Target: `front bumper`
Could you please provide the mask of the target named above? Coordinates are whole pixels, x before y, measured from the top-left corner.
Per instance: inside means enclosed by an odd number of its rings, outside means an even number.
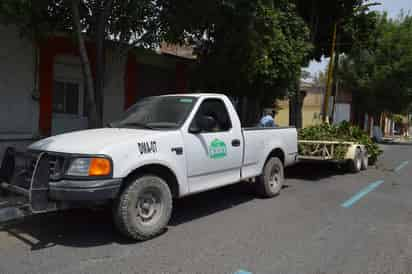
[[[67,179],[63,179],[56,181],[51,180],[50,158],[54,157],[46,152],[36,153],[27,152],[23,153],[17,152],[12,149],[8,149],[2,162],[0,169],[0,194],[3,189],[10,194],[16,195],[20,196],[26,200],[24,207],[28,209],[31,213],[39,213],[51,211],[74,206],[75,207],[85,202],[93,204],[100,203],[115,198],[120,190],[121,183],[121,179],[97,179],[91,180]],[[0,203],[2,199],[0,196]]]
[[[56,182],[49,182],[49,199],[56,201],[91,201],[89,202],[108,200],[116,198],[120,190],[121,183],[121,179],[107,179],[105,180],[82,181],[78,180],[64,180]]]

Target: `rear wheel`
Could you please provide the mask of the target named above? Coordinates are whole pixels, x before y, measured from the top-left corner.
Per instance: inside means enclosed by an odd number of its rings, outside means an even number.
[[[172,205],[173,201],[171,192],[167,184],[162,178],[151,175],[146,175],[133,180],[123,191],[118,200],[113,211],[115,223],[119,230],[126,236],[138,240],[146,240],[155,237],[164,231],[170,219],[172,211]]]
[[[275,157],[271,157],[266,163],[263,170],[263,174],[258,177],[256,182],[257,192],[259,196],[266,198],[272,197],[279,194],[283,184],[284,178],[284,170],[282,162],[279,158]]]
[[[362,162],[361,169],[363,170],[367,170],[369,165],[369,160],[368,156],[369,157],[367,152],[366,149],[362,152]]]
[[[358,147],[355,152],[354,159],[350,160],[349,163],[349,170],[353,173],[357,173],[361,171],[362,167],[362,154],[360,149]]]
[[[0,197],[4,197],[8,195],[7,191],[1,188],[0,189]]]

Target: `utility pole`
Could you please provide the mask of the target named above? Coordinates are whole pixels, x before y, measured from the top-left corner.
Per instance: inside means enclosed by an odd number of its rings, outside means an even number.
[[[332,40],[332,44],[330,54],[330,58],[328,70],[328,74],[326,88],[326,92],[324,97],[323,112],[322,121],[325,123],[329,123],[329,99],[331,95],[332,83],[332,78],[334,66],[334,59],[336,43],[337,29],[337,24],[335,21],[334,27]]]

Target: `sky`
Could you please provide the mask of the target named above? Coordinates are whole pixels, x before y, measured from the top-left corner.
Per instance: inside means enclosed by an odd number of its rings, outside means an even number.
[[[385,11],[387,12],[389,16],[393,18],[397,17],[402,9],[406,14],[409,10],[412,14],[412,0],[375,0],[375,2],[379,2],[382,4],[373,8],[374,10]],[[328,59],[324,59],[320,62],[311,62],[310,66],[307,69],[312,75],[318,72],[318,71],[325,70],[326,67],[328,63]]]

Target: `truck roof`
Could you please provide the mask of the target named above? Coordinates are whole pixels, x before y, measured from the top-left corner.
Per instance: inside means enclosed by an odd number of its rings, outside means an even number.
[[[164,96],[177,96],[194,97],[198,98],[201,97],[221,97],[225,96],[224,94],[216,93],[190,93],[176,94],[170,93],[172,94],[161,95]]]

